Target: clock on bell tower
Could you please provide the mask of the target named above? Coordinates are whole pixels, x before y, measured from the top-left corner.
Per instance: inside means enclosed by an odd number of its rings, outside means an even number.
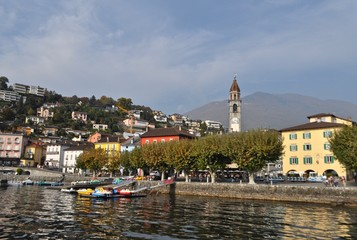
[[[233,81],[233,82],[230,88],[229,97],[228,104],[229,102],[229,132],[240,132],[241,130],[241,106],[240,89],[237,82],[237,75],[235,75]]]

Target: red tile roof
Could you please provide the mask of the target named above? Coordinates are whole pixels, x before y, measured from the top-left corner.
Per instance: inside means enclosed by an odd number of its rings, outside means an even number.
[[[190,138],[195,138],[195,136],[186,131],[183,131],[176,128],[154,128],[156,129],[152,129],[145,133],[140,136],[141,138],[154,137],[173,136],[178,136]]]

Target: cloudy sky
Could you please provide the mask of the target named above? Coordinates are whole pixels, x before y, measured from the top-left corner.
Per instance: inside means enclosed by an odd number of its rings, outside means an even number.
[[[210,102],[226,100],[235,72],[243,97],[256,92],[279,93],[295,93],[325,99],[338,99],[357,103],[357,0],[313,0],[253,0],[249,1],[225,0],[169,0],[133,0],[129,1],[113,0],[10,0],[0,0],[0,75],[8,77],[10,84],[19,83],[44,87],[66,96],[108,96],[116,100],[121,97],[131,98],[134,104],[147,106],[169,114],[186,112]]]

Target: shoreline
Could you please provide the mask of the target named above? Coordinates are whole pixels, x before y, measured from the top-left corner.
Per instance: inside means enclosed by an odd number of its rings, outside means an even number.
[[[255,200],[281,202],[315,203],[320,204],[326,204],[338,206],[357,206],[357,188],[353,187],[327,187],[305,186],[279,185],[247,184],[215,183],[196,183],[176,182],[175,184],[152,191],[159,193],[193,196],[228,198],[250,200]]]

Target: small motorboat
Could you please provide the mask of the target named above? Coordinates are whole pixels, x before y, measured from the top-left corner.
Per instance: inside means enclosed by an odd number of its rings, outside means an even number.
[[[61,192],[70,193],[77,193],[77,190],[73,188],[63,188],[62,187]]]
[[[34,181],[30,180],[32,179],[27,179],[23,181],[22,180],[22,185],[34,185]]]

